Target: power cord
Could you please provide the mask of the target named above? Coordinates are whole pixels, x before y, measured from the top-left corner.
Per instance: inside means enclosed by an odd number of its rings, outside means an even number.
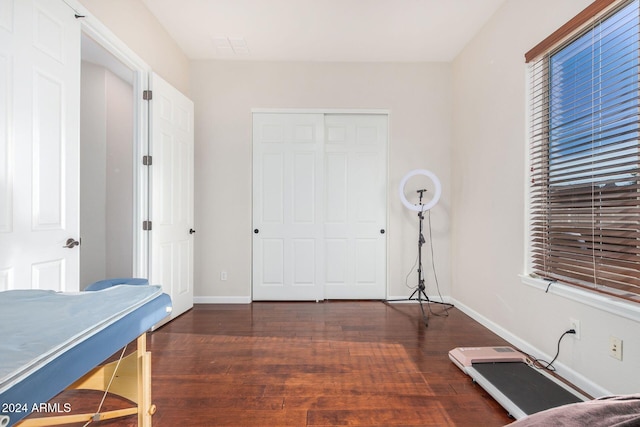
[[[449,309],[454,307],[454,304],[444,302],[444,300],[440,291],[440,288],[436,271],[434,256],[434,251],[432,234],[431,215],[430,209],[427,213],[429,238],[431,257],[431,261],[434,279],[436,285],[436,289],[441,301],[431,301],[444,306],[444,314],[440,313],[433,313],[430,303],[428,306],[429,310],[432,315],[439,316],[448,317],[449,313]]]
[[[405,278],[405,287],[410,288],[408,289],[415,290],[417,287],[417,285],[410,285],[409,283],[409,279],[412,274],[415,270],[418,264],[418,254],[416,254],[415,262],[414,263],[410,270],[407,274]]]
[[[552,284],[557,283],[557,279],[551,279],[549,282],[545,291],[545,293],[548,293],[550,288]]]
[[[556,360],[559,355],[560,351],[560,344],[565,335],[571,334],[575,334],[577,332],[573,329],[569,329],[562,334],[559,339],[557,343],[557,351],[554,357],[551,362],[547,362],[543,360],[534,357],[526,353],[525,353],[529,360],[530,365],[538,369],[544,369],[553,372],[557,369],[552,365]]]

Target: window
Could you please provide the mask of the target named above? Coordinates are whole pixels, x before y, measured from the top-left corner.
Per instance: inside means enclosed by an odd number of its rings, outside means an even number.
[[[531,244],[531,265],[535,275],[640,302],[640,60],[640,27],[639,0],[629,1],[598,1],[584,12],[580,29],[572,22],[572,33],[567,39],[566,28],[543,45],[542,52],[527,53],[531,76],[530,162]]]

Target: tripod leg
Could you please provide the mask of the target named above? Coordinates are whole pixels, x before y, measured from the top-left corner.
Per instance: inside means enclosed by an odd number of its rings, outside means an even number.
[[[420,291],[420,292],[424,298],[424,299],[426,302],[430,302],[430,300],[428,296],[427,296],[425,292],[424,287],[418,290]]]
[[[417,289],[418,293],[418,299],[422,315],[423,320],[425,327],[428,327],[428,317],[425,312],[422,301],[421,295],[425,294],[423,293],[425,292],[421,289],[419,288]],[[426,293],[425,296],[426,301],[430,301],[426,297]]]

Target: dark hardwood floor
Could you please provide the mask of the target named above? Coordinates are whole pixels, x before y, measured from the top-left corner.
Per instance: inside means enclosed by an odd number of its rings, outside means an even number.
[[[454,347],[502,345],[506,342],[456,309],[450,309],[447,316],[442,305],[433,305],[427,329],[423,324],[418,304],[389,304],[371,301],[331,301],[318,303],[281,303],[259,302],[248,305],[197,305],[190,311],[149,335],[148,346],[153,355],[153,402],[158,406],[152,422],[155,426],[502,426],[512,421],[498,404],[448,359],[448,351]],[[74,410],[95,410],[101,398],[100,394],[64,392],[55,399],[73,405]],[[123,420],[96,422],[92,426],[136,426],[136,418],[130,417]],[[121,402],[110,397],[105,403],[105,409],[116,409]]]

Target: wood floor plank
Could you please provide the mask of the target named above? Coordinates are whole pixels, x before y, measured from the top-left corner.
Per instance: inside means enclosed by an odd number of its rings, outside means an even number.
[[[243,305],[197,305],[190,311],[149,335],[148,347],[152,354],[152,392],[157,411],[153,418],[154,426],[269,426],[502,426],[512,421],[501,407],[448,359],[448,351],[455,347],[505,345],[504,341],[456,309],[445,313],[440,306],[434,306],[429,325],[425,329],[418,304],[387,304],[375,301],[330,301],[318,303],[286,303],[268,302]],[[84,397],[76,392],[63,392],[55,399],[71,403],[74,408],[97,407],[96,396]],[[135,417],[126,419],[92,423],[92,426],[135,426]],[[112,408],[122,403],[110,396],[105,403]]]

